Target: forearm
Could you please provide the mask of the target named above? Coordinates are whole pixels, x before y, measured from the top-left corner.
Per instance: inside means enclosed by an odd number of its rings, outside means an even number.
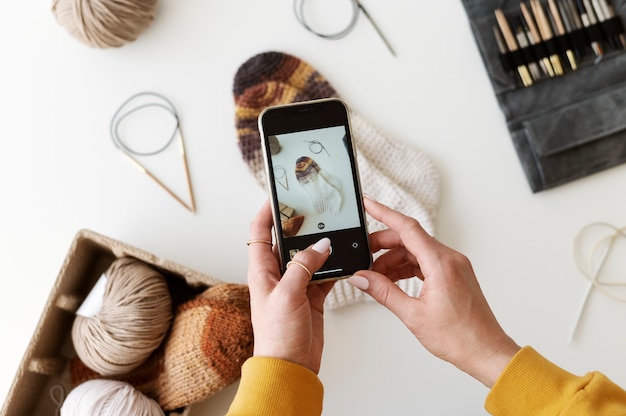
[[[557,415],[566,416],[589,415],[626,414],[626,392],[598,372],[589,373],[582,377],[574,375],[560,368],[547,360],[530,347],[525,347],[516,354],[495,384],[486,399],[485,408],[493,415],[538,415]]]
[[[227,416],[259,416],[263,415],[300,416],[318,416],[322,413],[323,387],[318,377],[309,369],[287,361],[266,357],[252,357],[242,365],[242,376],[238,390]]]

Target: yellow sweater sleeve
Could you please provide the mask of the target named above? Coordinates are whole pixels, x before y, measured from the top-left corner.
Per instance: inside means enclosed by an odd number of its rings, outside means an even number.
[[[305,367],[283,360],[266,357],[252,357],[247,360],[242,367],[242,375],[238,390],[226,416],[265,416],[270,415],[293,416],[318,416],[322,413],[323,391],[323,386],[317,375]]]
[[[612,382],[601,373],[591,372],[581,377],[573,375],[550,362],[530,347],[524,347],[514,357],[505,369],[486,398],[485,407],[491,415],[522,416],[532,415],[539,416],[626,415],[626,392]]]

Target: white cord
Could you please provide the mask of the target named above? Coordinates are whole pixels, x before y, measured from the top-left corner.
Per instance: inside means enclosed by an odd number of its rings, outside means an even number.
[[[599,278],[603,269],[616,241],[621,238],[626,238],[626,227],[619,228],[611,224],[600,222],[596,222],[583,227],[575,237],[573,245],[573,254],[574,260],[578,268],[581,272],[589,281],[589,285],[586,291],[575,322],[569,341],[571,343],[574,339],[579,329],[580,322],[587,306],[590,295],[593,289],[597,289],[608,297],[615,300],[626,303],[626,296],[620,296],[611,292],[610,288],[622,287],[626,287],[626,281],[620,282],[613,282],[603,281]],[[585,257],[582,253],[582,243],[583,239],[592,229],[599,230],[604,229],[605,233],[603,237],[596,241]]]

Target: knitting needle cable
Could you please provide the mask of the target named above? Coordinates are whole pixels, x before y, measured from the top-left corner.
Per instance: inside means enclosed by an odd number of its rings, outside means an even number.
[[[379,27],[363,5],[357,0],[350,0],[352,7],[352,16],[350,21],[344,29],[338,32],[328,34],[319,32],[311,27],[304,15],[304,6],[305,0],[294,0],[293,5],[293,10],[297,20],[306,30],[322,38],[333,40],[340,39],[348,35],[354,28],[357,22],[360,9],[369,21],[392,55],[395,57],[396,53],[387,39],[384,35]]]
[[[191,212],[195,212],[195,203],[182,132],[180,125],[180,120],[173,104],[165,97],[159,94],[151,92],[141,92],[132,96],[122,103],[113,115],[110,125],[110,135],[114,144],[129,160],[141,173],[145,174],[177,201]],[[127,144],[119,134],[119,124],[131,115],[141,110],[150,107],[154,107],[162,109],[171,114],[175,121],[175,126],[171,134],[164,144],[154,150],[144,151],[133,148]],[[178,139],[179,148],[179,152],[183,162],[188,192],[190,199],[190,204],[186,203],[144,166],[133,156],[150,156],[158,154],[168,148],[175,139]],[[162,100],[165,104],[158,102],[148,102],[129,109],[123,112],[130,103],[139,98],[149,96]]]
[[[320,154],[323,150],[330,158],[330,154],[323,144],[320,141],[316,140],[305,140],[305,142],[309,143],[309,149],[312,153],[316,154]]]
[[[392,54],[395,58],[396,54],[394,50],[391,45],[382,32],[379,27],[374,20],[361,3],[357,1],[358,6],[363,12],[366,17],[370,22],[376,31],[387,47],[391,54]]]
[[[578,312],[569,341],[571,343],[577,335],[582,317],[587,307],[589,299],[593,289],[596,289],[610,298],[620,302],[626,302],[626,297],[619,296],[611,292],[608,288],[626,287],[626,282],[613,282],[603,281],[599,278],[606,264],[608,258],[617,240],[621,238],[626,238],[626,227],[620,228],[607,223],[597,222],[588,225],[579,231],[574,239],[573,250],[573,255],[576,265],[582,274],[590,281]],[[594,244],[586,257],[582,256],[579,250],[582,243],[582,239],[592,228],[605,228],[611,232],[600,239]]]

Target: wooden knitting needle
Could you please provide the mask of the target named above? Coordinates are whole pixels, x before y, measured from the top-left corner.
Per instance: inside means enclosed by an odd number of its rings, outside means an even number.
[[[392,55],[392,56],[396,57],[396,53],[387,39],[384,35],[379,27],[371,16],[361,3],[357,1],[358,6],[362,11],[366,17],[370,22],[379,36],[381,38]]]
[[[531,34],[531,43],[536,44],[542,40],[536,25],[534,19],[525,4],[526,3],[521,2],[520,7],[525,21]],[[550,77],[554,77],[556,75],[553,68],[551,63],[548,57],[543,57],[540,62],[543,69],[545,69]]]
[[[496,9],[494,11],[498,25],[503,36],[508,49],[511,52],[518,50],[518,46],[514,36],[504,14],[501,9]],[[532,78],[526,65],[518,65],[517,70],[523,85],[527,87],[533,84]]]
[[[589,27],[595,23],[595,17],[593,14],[593,10],[588,10],[585,4],[580,0],[576,2],[581,20],[585,28]],[[597,58],[601,58],[604,54],[601,46],[596,40],[590,43]],[[596,59],[597,62],[600,59]]]
[[[183,136],[182,131],[180,125],[178,127],[179,149],[183,162],[185,173],[188,191],[190,199],[190,207],[187,208],[193,213],[195,213],[195,200],[193,192],[191,180],[186,154]]]
[[[525,28],[523,26],[523,20],[518,16],[514,19],[513,23],[516,33],[516,38],[520,47],[525,49],[531,45],[527,36]],[[532,77],[533,77],[533,80],[537,80],[541,78],[541,72],[537,63],[533,61],[528,64],[528,67]]]
[[[556,30],[558,35],[562,36],[566,34],[565,28],[563,22],[561,18],[561,14],[555,1],[556,0],[548,0],[551,14],[555,23]],[[566,50],[566,55],[570,64],[570,66],[573,70],[577,70],[577,64],[571,49]]]
[[[606,1],[592,0],[592,5],[594,10],[597,17],[600,22],[605,22],[613,17],[611,9]],[[626,44],[626,40],[623,34],[618,35],[620,36],[612,36],[609,41],[613,47],[619,48],[618,41],[621,43],[622,47]]]
[[[606,0],[600,0],[603,10],[605,10],[605,16],[609,19],[610,19],[616,16],[616,13],[613,6],[610,4],[608,4]],[[618,35],[618,37],[622,46],[622,48],[626,48],[626,37],[624,33],[623,32]]]
[[[549,21],[539,0],[530,0],[530,5],[537,23],[542,40],[549,41],[553,36]],[[556,75],[562,75],[563,71],[560,59],[557,54],[552,54],[550,57],[550,61]]]
[[[187,209],[192,212],[195,212],[193,208],[183,201],[171,190],[164,184],[153,174],[146,168],[142,165],[135,159],[126,152],[122,151],[122,152],[129,160],[141,173],[145,174],[154,181],[164,190],[177,201]]]
[[[497,26],[493,26],[492,28],[498,49],[501,55],[505,55],[508,51],[503,38],[501,32]],[[513,73],[511,74],[514,78],[515,71],[510,71]]]
[[[179,143],[179,148],[183,161],[190,199],[190,206],[186,203],[144,166],[127,152],[120,148],[120,150],[127,158],[141,173],[145,174],[177,201],[187,209],[193,213],[195,213],[195,204],[187,161],[182,134],[179,125],[178,129]]]

